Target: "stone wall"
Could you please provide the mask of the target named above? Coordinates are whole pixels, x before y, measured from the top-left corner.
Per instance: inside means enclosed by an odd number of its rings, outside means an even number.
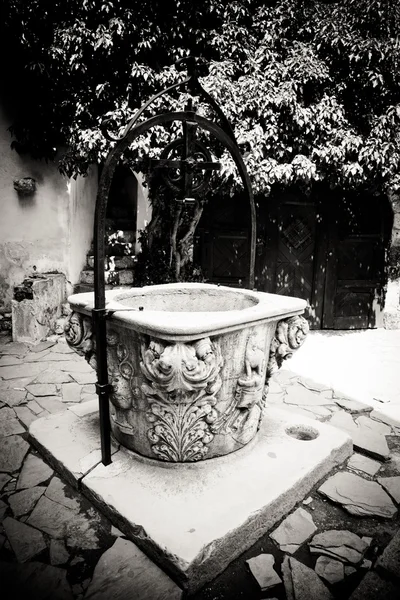
[[[93,235],[93,217],[97,184],[97,173],[93,170],[88,177],[70,181],[59,173],[56,162],[36,161],[26,156],[20,156],[10,146],[12,139],[8,129],[10,124],[0,110],[0,199],[1,203],[0,234],[0,307],[10,308],[14,286],[19,284],[34,273],[58,272],[65,275],[68,283],[67,292],[71,290],[71,286],[78,281],[80,270],[85,262],[86,254]],[[14,189],[14,181],[27,178],[34,178],[36,190],[32,193],[24,194]]]

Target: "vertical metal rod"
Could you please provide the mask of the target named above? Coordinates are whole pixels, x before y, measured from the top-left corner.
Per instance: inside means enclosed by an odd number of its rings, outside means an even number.
[[[98,394],[99,402],[100,430],[102,463],[106,466],[111,463],[111,432],[109,408],[109,395],[111,388],[108,382],[107,359],[106,332],[106,313],[105,309],[93,309],[92,316],[96,339],[97,376],[96,393]]]

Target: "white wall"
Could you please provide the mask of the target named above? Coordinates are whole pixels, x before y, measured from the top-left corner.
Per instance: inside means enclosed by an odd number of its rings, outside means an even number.
[[[85,262],[93,235],[93,219],[97,186],[97,168],[93,168],[87,178],[79,177],[74,181],[60,175],[56,162],[37,161],[25,156],[21,156],[10,147],[12,139],[8,130],[9,124],[0,109],[0,306],[9,307],[13,294],[13,288],[34,272],[34,266],[37,272],[55,272],[64,273],[69,283],[68,292],[79,279],[79,273]],[[36,179],[37,188],[35,194],[25,197],[19,196],[13,186],[14,179],[29,177]]]

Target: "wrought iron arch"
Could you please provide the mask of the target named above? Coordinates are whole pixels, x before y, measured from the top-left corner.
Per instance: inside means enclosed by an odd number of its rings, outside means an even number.
[[[104,135],[110,140],[116,142],[109,152],[102,171],[96,201],[94,225],[94,307],[92,311],[93,327],[96,339],[97,373],[98,382],[95,386],[99,399],[102,462],[107,466],[111,461],[109,401],[109,395],[112,390],[108,380],[106,346],[106,323],[107,309],[105,305],[105,225],[107,205],[112,181],[115,170],[122,156],[138,137],[157,125],[166,125],[175,121],[195,124],[213,136],[229,151],[241,177],[250,208],[251,223],[250,238],[249,287],[254,288],[255,255],[256,245],[256,211],[251,182],[232,129],[225,116],[215,101],[204,89],[198,81],[197,65],[191,57],[186,60],[189,76],[182,81],[154,95],[135,115],[128,124],[120,138],[114,137],[107,131],[110,120],[103,121],[101,129]],[[163,113],[157,114],[139,123],[140,118],[148,107],[159,97],[180,87],[185,87],[191,94],[203,97],[212,107],[219,118],[221,125],[199,115],[193,110]]]

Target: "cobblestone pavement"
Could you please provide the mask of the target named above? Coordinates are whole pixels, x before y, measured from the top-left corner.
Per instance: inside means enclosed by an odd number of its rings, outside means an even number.
[[[356,396],[345,393],[332,377],[325,383],[327,369],[309,378],[284,368],[272,377],[268,398],[270,404],[331,424],[348,432],[353,439],[354,453],[347,463],[329,474],[296,509],[254,546],[236,560],[215,580],[191,598],[198,600],[250,599],[271,598],[294,600],[330,598],[358,600],[398,599],[400,595],[400,449],[400,407],[391,396],[390,403],[365,404],[359,389]],[[62,338],[55,338],[33,347],[11,342],[6,335],[0,338],[0,577],[2,598],[69,599],[144,599],[181,598],[180,590],[79,493],[63,482],[29,444],[27,430],[33,420],[94,399],[94,374],[88,365],[70,350]],[[383,340],[380,351],[388,362],[396,347],[400,350],[400,337],[392,336],[391,346],[386,347]],[[317,336],[312,336],[309,357],[320,348]],[[298,368],[293,359],[288,365]]]

